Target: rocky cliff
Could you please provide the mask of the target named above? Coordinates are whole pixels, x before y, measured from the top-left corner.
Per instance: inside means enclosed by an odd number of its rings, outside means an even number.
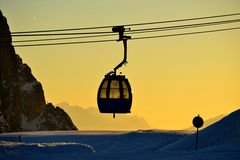
[[[17,131],[40,130],[75,130],[77,129],[73,123],[68,115],[63,110],[58,107],[55,107],[51,104],[46,104],[44,94],[41,83],[37,81],[35,77],[31,74],[31,69],[28,65],[23,63],[21,58],[16,54],[14,48],[11,43],[12,43],[12,39],[7,20],[0,11],[0,132],[13,132]]]

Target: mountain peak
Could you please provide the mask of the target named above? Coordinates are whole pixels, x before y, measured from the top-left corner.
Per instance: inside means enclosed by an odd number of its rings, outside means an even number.
[[[69,117],[64,111],[57,108],[50,104],[46,105],[43,89],[41,83],[35,78],[31,72],[31,68],[26,64],[23,63],[19,55],[16,54],[14,48],[11,43],[12,42],[11,33],[7,24],[7,20],[0,11],[0,43],[4,45],[0,45],[0,127],[0,132],[9,132],[31,130],[63,130],[76,129],[76,128]],[[58,119],[58,114],[63,116],[62,119]],[[51,121],[51,126],[47,123]],[[35,127],[30,128],[30,124]],[[66,122],[63,123],[64,119]]]

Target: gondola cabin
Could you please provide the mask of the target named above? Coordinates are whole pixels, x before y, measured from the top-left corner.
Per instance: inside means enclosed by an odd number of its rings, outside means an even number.
[[[132,96],[131,87],[127,78],[123,75],[106,75],[102,82],[101,83],[98,90],[97,101],[100,113],[112,113],[115,117],[115,113],[130,113],[132,102]]]
[[[127,40],[132,38],[129,36],[125,36],[124,33],[125,29],[124,26],[116,26],[112,28],[113,33],[114,32],[118,32],[119,34],[119,39],[116,41],[123,41],[124,51],[124,57],[122,61],[114,68],[114,71],[109,72],[102,81],[99,87],[97,95],[97,101],[100,113],[112,113],[114,118],[116,113],[130,113],[132,102],[132,96],[131,87],[127,78],[123,75],[117,75],[117,70],[123,65],[127,63]]]

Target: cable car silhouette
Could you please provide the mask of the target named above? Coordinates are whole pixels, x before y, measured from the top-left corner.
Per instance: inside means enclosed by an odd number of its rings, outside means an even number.
[[[132,93],[130,84],[128,80],[125,76],[126,75],[117,75],[117,69],[118,69],[123,66],[122,65],[127,63],[127,40],[131,38],[130,36],[125,36],[124,34],[125,28],[122,26],[117,26],[112,28],[113,33],[114,32],[118,32],[119,34],[119,39],[116,41],[123,41],[124,49],[124,58],[121,63],[117,65],[114,69],[114,71],[112,71],[107,74],[106,74],[99,87],[97,95],[97,100],[98,106],[100,113],[112,113],[114,119],[116,113],[130,113],[131,108],[132,104]]]

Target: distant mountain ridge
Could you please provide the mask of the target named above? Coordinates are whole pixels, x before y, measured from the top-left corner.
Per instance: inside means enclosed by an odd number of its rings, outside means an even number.
[[[23,63],[21,58],[16,54],[14,48],[11,43],[12,43],[11,33],[9,27],[7,23],[7,19],[3,16],[0,10],[0,132],[14,132],[18,131],[41,130],[75,130],[77,129],[72,122],[71,119],[61,108],[57,107],[55,108],[51,103],[47,104],[46,103],[41,83],[31,74],[31,69],[28,65]]]
[[[65,102],[64,103],[60,103],[56,105],[58,106],[65,110],[71,117],[74,123],[77,127],[82,129],[85,130],[131,130],[146,129],[151,128],[151,125],[145,121],[145,119],[137,116],[133,116],[130,114],[116,114],[116,118],[113,118],[111,114],[103,114],[99,113],[98,109],[93,107],[85,108],[84,108],[77,106],[72,106]]]

